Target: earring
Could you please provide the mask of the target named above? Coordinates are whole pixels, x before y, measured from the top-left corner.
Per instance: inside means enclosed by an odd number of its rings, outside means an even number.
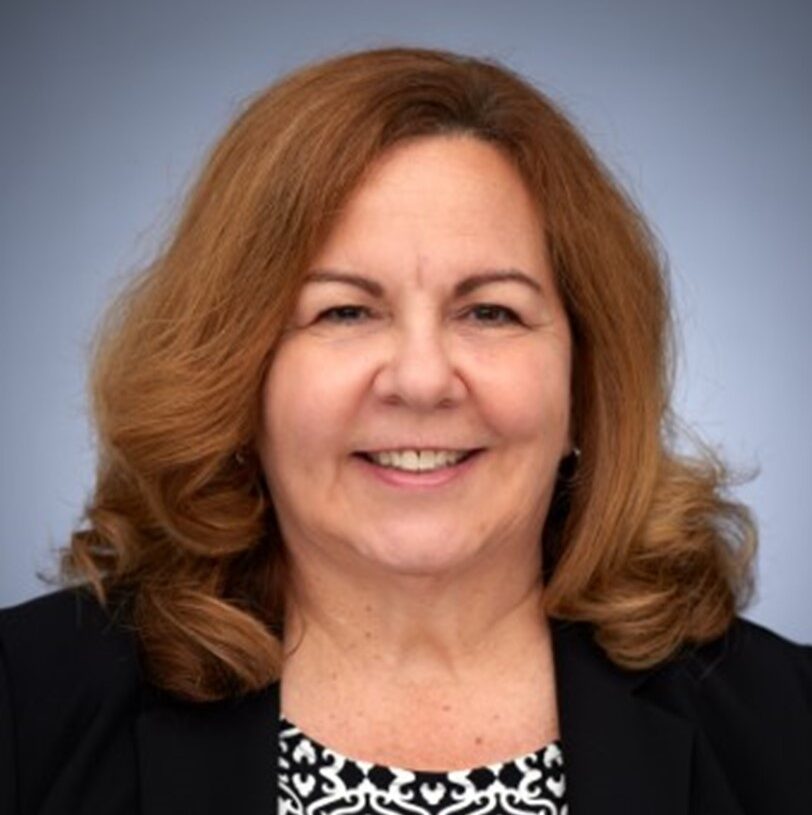
[[[573,445],[569,453],[564,456],[560,461],[557,476],[563,487],[569,487],[573,483],[578,471],[582,451],[577,445]]]
[[[243,447],[240,447],[234,454],[234,459],[238,466],[243,467],[246,463],[247,459],[246,458],[245,452]]]

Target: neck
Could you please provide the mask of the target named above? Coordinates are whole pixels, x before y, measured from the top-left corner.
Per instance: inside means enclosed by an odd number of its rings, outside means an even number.
[[[310,562],[307,557],[292,557],[292,577],[289,588],[284,638],[285,654],[284,677],[329,676],[333,679],[391,682],[413,685],[458,685],[488,681],[526,659],[527,655],[549,646],[549,632],[541,607],[542,592],[540,554],[532,548],[524,559],[513,556],[469,567],[454,574],[408,575],[359,570],[350,575],[340,563]]]

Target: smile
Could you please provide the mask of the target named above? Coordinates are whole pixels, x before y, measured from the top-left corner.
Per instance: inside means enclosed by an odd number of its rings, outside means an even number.
[[[431,491],[463,480],[480,459],[485,450],[481,448],[470,450],[402,450],[392,451],[358,452],[353,455],[360,465],[362,470],[376,482],[390,488],[418,492]]]
[[[384,468],[414,473],[430,472],[454,466],[473,455],[477,450],[412,450],[379,451],[359,454],[366,459]]]

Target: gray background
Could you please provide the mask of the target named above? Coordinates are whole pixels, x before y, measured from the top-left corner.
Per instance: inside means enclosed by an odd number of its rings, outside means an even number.
[[[401,42],[443,47],[498,57],[534,81],[563,104],[646,210],[670,255],[682,338],[677,405],[685,420],[743,468],[761,467],[760,477],[737,491],[756,511],[762,532],[759,596],[746,615],[798,640],[812,641],[810,502],[810,273],[812,204],[810,68],[811,6],[803,2],[514,2],[311,2],[165,0],[149,2],[3,2],[0,23],[0,185],[0,344],[2,463],[0,487],[0,606],[43,592],[34,572],[52,567],[51,550],[65,541],[92,486],[93,452],[84,399],[86,350],[99,311],[127,273],[147,262],[203,156],[246,96],[304,61],[346,50]]]

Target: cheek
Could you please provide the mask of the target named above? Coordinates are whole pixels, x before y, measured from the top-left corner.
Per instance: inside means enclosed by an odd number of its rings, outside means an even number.
[[[285,466],[311,469],[319,458],[346,445],[347,441],[345,433],[354,402],[352,380],[344,366],[325,363],[325,355],[316,349],[297,348],[292,344],[280,349],[266,377],[263,390],[262,423],[262,446],[271,466],[276,470],[284,462]]]
[[[545,348],[505,356],[496,364],[478,367],[478,389],[483,398],[479,402],[488,412],[490,423],[497,431],[518,442],[525,441],[537,446],[542,439],[544,449],[553,454],[566,452],[570,409],[570,370],[569,357],[565,349],[558,352]]]

